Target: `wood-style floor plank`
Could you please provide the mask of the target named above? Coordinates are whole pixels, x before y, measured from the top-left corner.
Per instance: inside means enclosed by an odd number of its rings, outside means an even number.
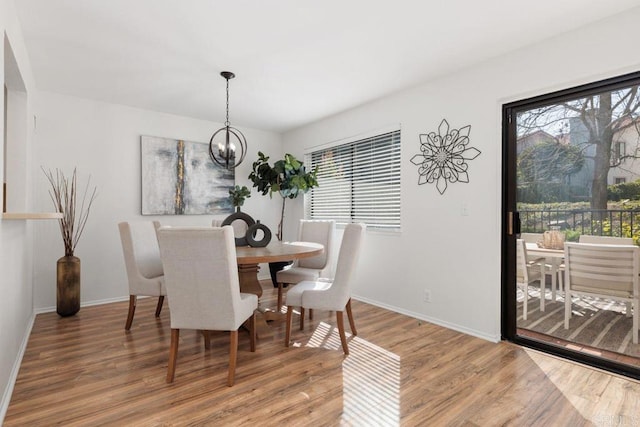
[[[240,332],[235,386],[226,387],[229,333],[211,333],[211,349],[205,351],[203,337],[194,331],[182,331],[174,383],[165,383],[170,341],[169,309],[166,304],[160,319],[154,318],[155,299],[140,299],[131,331],[124,331],[128,302],[83,308],[74,318],[60,318],[54,312],[37,316],[4,422],[4,426],[47,425],[84,426],[118,425],[152,426],[167,425],[305,425],[318,426],[358,425],[409,426],[432,425],[462,426],[525,425],[640,425],[640,383],[635,382],[507,343],[492,343],[353,300],[358,336],[353,338],[347,326],[350,356],[344,358],[333,313],[314,312],[314,320],[305,320],[305,331],[299,331],[295,315],[291,348],[284,347],[284,322],[270,322],[272,336],[259,338],[256,353],[250,353],[248,333]],[[276,291],[269,285],[264,286],[263,305],[275,305]]]

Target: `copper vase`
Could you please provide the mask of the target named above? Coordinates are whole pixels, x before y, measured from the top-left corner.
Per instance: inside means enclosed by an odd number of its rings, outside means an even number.
[[[80,282],[81,276],[80,259],[74,256],[64,256],[57,261],[57,313],[61,316],[65,317],[74,315],[80,310]]]

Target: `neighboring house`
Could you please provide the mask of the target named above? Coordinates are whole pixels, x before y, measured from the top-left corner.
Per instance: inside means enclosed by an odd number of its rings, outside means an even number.
[[[556,142],[559,140],[557,138],[547,132],[542,130],[539,130],[532,133],[522,136],[517,139],[517,146],[516,148],[518,156],[527,149],[539,144],[544,143],[552,142]]]
[[[640,178],[640,159],[623,157],[632,155],[640,146],[640,118],[634,118],[635,125],[627,127],[621,131],[614,134],[612,148],[611,163],[617,165],[609,170],[607,181],[608,185],[634,181]],[[586,144],[589,138],[588,131],[580,118],[569,118],[569,130],[568,139],[570,144],[581,147],[585,156],[585,163],[582,169],[571,177],[571,185],[577,188],[582,188],[585,194],[590,196],[593,176],[594,163],[593,159],[596,148],[594,144]]]

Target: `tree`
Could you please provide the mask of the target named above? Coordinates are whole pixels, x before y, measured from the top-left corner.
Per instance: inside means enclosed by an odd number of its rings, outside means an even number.
[[[314,187],[319,186],[316,178],[317,172],[317,168],[311,172],[307,172],[303,162],[298,161],[293,155],[286,153],[284,159],[275,162],[273,166],[268,164],[269,157],[260,152],[258,154],[259,158],[253,163],[251,172],[249,178],[253,183],[253,187],[257,187],[258,192],[271,197],[274,192],[280,194],[283,199],[280,220],[278,226],[277,236],[278,240],[282,240],[282,231],[286,198],[295,199],[299,195],[305,193]]]
[[[543,129],[550,129],[557,125],[565,126],[570,124],[569,135],[571,145],[579,147],[585,158],[593,161],[593,172],[591,190],[591,209],[607,209],[607,178],[610,168],[621,165],[627,158],[638,158],[640,135],[639,121],[640,103],[640,96],[637,85],[603,92],[527,111],[519,114],[517,120],[519,137]],[[619,153],[614,142],[615,138],[625,133],[629,136],[631,131],[635,140],[635,147],[625,153]]]
[[[537,181],[545,183],[548,182],[561,181],[580,170],[584,164],[584,157],[581,150],[577,147],[563,144],[556,142],[542,142],[524,150],[518,158],[518,169],[522,177],[524,182],[532,182]]]

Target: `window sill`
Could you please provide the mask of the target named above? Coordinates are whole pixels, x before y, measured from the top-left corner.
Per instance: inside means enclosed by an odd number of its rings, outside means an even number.
[[[62,219],[62,213],[52,212],[50,213],[2,213],[2,220],[37,220],[58,219]]]

